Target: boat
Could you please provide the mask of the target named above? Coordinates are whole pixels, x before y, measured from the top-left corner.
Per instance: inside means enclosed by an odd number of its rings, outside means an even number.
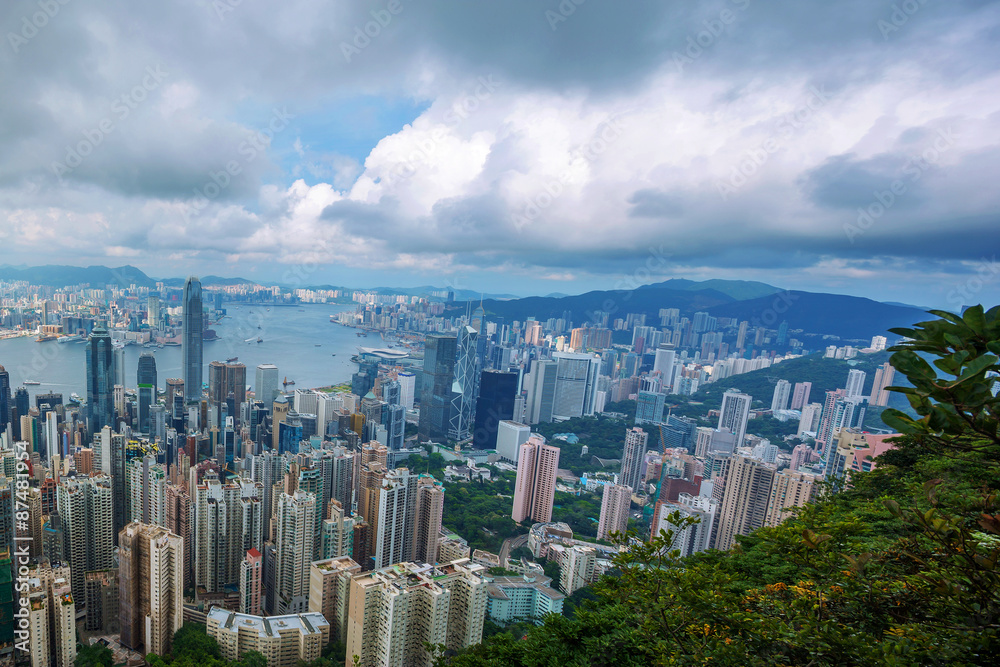
[[[81,340],[80,336],[71,335],[68,335],[57,338],[57,343],[64,344],[74,342]]]
[[[336,356],[336,353],[332,353],[331,356]]]
[[[258,337],[256,340],[256,341],[258,344],[263,342],[262,338]]]
[[[36,342],[45,342],[58,339],[57,335],[52,334],[39,334],[36,338]]]
[[[40,381],[30,380],[24,380],[22,383],[23,385],[34,386],[40,385],[41,383]]]
[[[289,380],[286,375],[283,381],[283,385],[287,386],[290,385],[295,385],[295,381],[293,380]]]
[[[81,402],[81,398],[79,394],[74,392],[70,394],[70,400],[74,402],[79,403]]]
[[[321,344],[316,344],[313,346],[317,347],[321,347]]]
[[[226,363],[233,363],[238,361],[238,357],[234,356],[235,357],[228,358],[226,361]]]

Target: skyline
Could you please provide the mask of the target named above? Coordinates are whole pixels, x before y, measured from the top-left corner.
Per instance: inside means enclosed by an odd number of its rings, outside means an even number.
[[[1000,302],[997,219],[1000,196],[988,177],[1000,167],[998,54],[990,38],[1000,23],[1000,7],[992,2],[809,5],[728,0],[688,8],[677,3],[513,2],[488,7],[390,0],[363,7],[306,0],[290,3],[275,17],[271,8],[232,0],[177,3],[168,10],[115,1],[95,7],[66,0],[37,21],[38,2],[11,2],[4,9],[0,70],[16,95],[0,111],[5,132],[0,137],[0,264],[134,264],[155,275],[235,275],[278,282],[286,272],[311,266],[309,283],[357,286],[442,285],[522,294],[575,293],[608,288],[647,269],[652,283],[670,277],[748,279],[783,287],[958,309],[949,296],[964,287],[971,302]]]

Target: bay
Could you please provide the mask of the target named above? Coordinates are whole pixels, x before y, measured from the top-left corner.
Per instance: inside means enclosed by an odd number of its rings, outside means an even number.
[[[218,340],[204,343],[204,382],[208,380],[207,363],[237,357],[247,368],[247,383],[253,386],[258,364],[273,363],[279,368],[279,380],[286,378],[296,383],[287,389],[312,388],[348,382],[358,366],[350,360],[360,346],[380,347],[383,343],[376,333],[366,338],[356,336],[358,330],[329,322],[330,315],[347,310],[353,310],[354,305],[306,304],[295,306],[236,306],[228,304],[226,317],[210,327],[217,332]],[[32,336],[0,340],[0,364],[9,372],[12,392],[26,380],[40,381],[40,385],[27,386],[33,404],[37,393],[62,393],[66,402],[73,391],[86,398],[86,344],[81,342],[61,343],[53,341],[38,343]],[[153,352],[156,359],[159,389],[164,390],[166,378],[181,378],[181,349],[178,345],[151,349],[136,345],[125,347],[126,387],[135,389],[138,357],[143,352]]]

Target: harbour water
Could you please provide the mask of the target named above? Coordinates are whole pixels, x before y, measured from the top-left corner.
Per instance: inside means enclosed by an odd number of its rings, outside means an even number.
[[[256,366],[265,363],[278,365],[280,378],[296,382],[287,389],[327,386],[349,381],[358,366],[350,361],[358,346],[381,347],[382,341],[375,332],[364,338],[356,335],[358,330],[329,322],[331,314],[353,309],[353,305],[304,304],[300,306],[265,307],[261,306],[228,306],[228,315],[213,327],[219,339],[204,343],[204,382],[208,379],[207,364],[212,361],[224,361],[234,357],[247,366],[247,382],[253,386]],[[0,340],[0,363],[10,374],[12,392],[26,380],[41,382],[27,387],[33,403],[36,393],[63,393],[65,402],[73,392],[86,397],[86,344],[82,342],[58,343],[54,341],[39,343],[31,336]],[[156,348],[128,345],[125,354],[125,380],[127,388],[135,388],[138,357],[143,352],[153,352],[156,358],[159,389],[164,390],[166,378],[181,377],[181,349],[178,345]]]

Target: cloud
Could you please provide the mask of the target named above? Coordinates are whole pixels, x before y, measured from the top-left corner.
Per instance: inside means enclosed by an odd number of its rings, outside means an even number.
[[[201,261],[262,266],[309,261],[347,272],[380,269],[426,275],[483,271],[578,284],[630,272],[656,247],[669,248],[672,272],[752,271],[754,277],[863,285],[915,277],[928,262],[942,275],[958,274],[998,246],[998,192],[991,179],[1000,167],[1000,52],[994,39],[1000,20],[996,2],[926,3],[897,26],[887,5],[858,1],[837,4],[722,0],[706,3],[511,0],[503,3],[387,2],[230,3],[221,13],[214,2],[190,0],[166,7],[113,0],[103,4],[69,2],[25,43],[0,50],[0,74],[11,92],[0,109],[0,212],[5,249],[31,261],[125,256],[163,268]],[[354,105],[357,133],[380,126],[372,119],[401,100],[417,111],[358,156],[328,136],[349,137],[352,129],[315,121]],[[0,25],[17,35],[35,2],[7,2]],[[88,152],[74,168],[59,170],[81,146]],[[861,212],[884,209],[854,235]],[[283,108],[289,117],[279,130],[273,124]]]

